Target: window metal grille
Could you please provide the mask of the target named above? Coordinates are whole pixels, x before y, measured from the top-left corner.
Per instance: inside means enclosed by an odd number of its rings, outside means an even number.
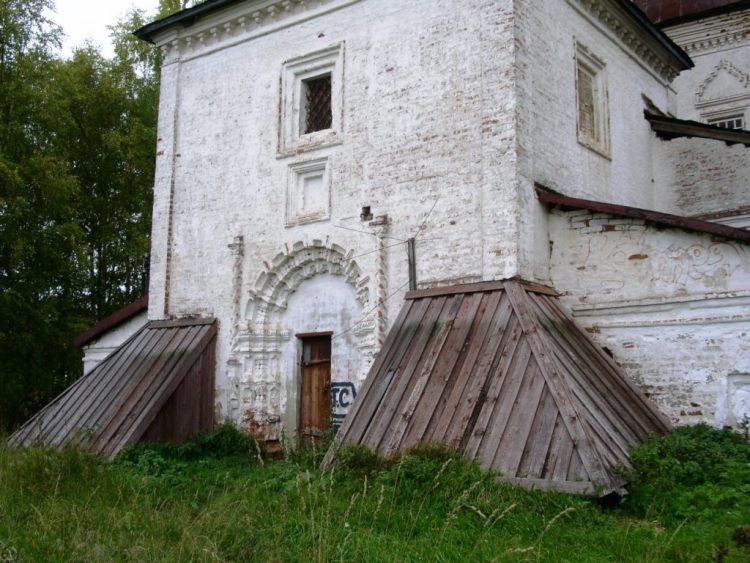
[[[303,81],[306,93],[305,120],[305,134],[321,130],[330,129],[332,126],[331,89],[331,74]]]

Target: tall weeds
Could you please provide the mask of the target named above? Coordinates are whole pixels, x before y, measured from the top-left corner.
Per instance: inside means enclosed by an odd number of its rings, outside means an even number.
[[[728,454],[710,455],[718,475],[703,474],[701,487],[723,488],[723,505],[677,519],[671,508],[689,490],[675,481],[669,498],[652,497],[660,502],[642,505],[645,496],[638,496],[621,506],[604,510],[593,500],[574,496],[527,491],[505,485],[450,453],[430,445],[388,462],[363,449],[339,452],[339,465],[322,473],[314,465],[322,452],[297,452],[282,462],[265,461],[251,441],[245,445],[224,428],[224,438],[207,438],[182,450],[161,446],[140,446],[112,464],[76,450],[10,450],[0,446],[0,561],[95,560],[158,560],[435,561],[478,561],[559,560],[582,561],[707,561],[720,552],[725,561],[742,560],[748,550],[732,539],[746,537],[734,531],[750,524],[748,503],[740,498],[749,482],[738,476],[725,475],[721,463],[734,463],[744,447],[731,441]],[[693,444],[671,445],[657,441],[634,455],[637,471],[645,471],[640,455],[653,464],[658,460],[647,448],[659,448],[659,463],[668,464],[675,451],[694,451]],[[669,476],[665,470],[651,470],[632,484],[636,493],[655,479],[660,483]]]

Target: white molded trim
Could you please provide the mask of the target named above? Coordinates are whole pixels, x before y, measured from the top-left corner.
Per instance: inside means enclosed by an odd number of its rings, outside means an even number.
[[[331,162],[328,156],[291,164],[288,169],[286,217],[286,226],[290,227],[306,223],[329,220],[331,215]],[[323,193],[323,205],[311,208],[305,200],[303,180],[313,176],[322,176],[321,183],[321,189]]]
[[[629,56],[644,69],[666,85],[670,83],[679,73],[680,69],[658,49],[656,40],[640,26],[633,22],[622,18],[618,13],[622,11],[612,0],[565,0],[572,8],[608,37]]]
[[[154,37],[155,44],[163,50],[163,66],[200,57],[313,19],[359,2],[362,0],[266,0],[261,2],[244,2],[230,8],[207,15],[189,27],[171,27]]]
[[[747,26],[750,19],[747,11],[732,13],[694,21],[669,27],[665,31],[673,41],[689,54],[698,56],[709,53],[728,50],[750,44],[750,36],[747,32]]]
[[[278,157],[282,158],[303,152],[340,144],[343,138],[344,74],[344,43],[341,42],[320,50],[284,62],[281,79],[281,99],[280,104]],[[332,125],[330,129],[305,134],[301,132],[303,112],[303,81],[330,73],[331,79],[331,101]]]
[[[611,158],[610,143],[608,95],[606,64],[585,45],[575,39],[575,70],[576,120],[577,138],[578,142],[584,146],[609,159]],[[579,76],[582,72],[587,74],[591,77],[593,89],[593,119],[594,135],[582,128],[579,100],[580,93]]]

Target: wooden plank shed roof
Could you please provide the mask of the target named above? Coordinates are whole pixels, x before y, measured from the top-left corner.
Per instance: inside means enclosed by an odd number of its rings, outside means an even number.
[[[642,394],[619,367],[572,319],[551,289],[513,281],[490,282],[411,292],[356,400],[324,462],[332,463],[338,445],[362,444],[388,457],[424,441],[439,441],[486,468],[499,471],[503,479],[531,487],[602,495],[623,490],[623,482],[618,469],[629,466],[629,449],[641,442],[648,433],[664,434],[671,428],[669,422]]]
[[[218,324],[212,319],[190,319],[177,321],[150,321],[88,374],[78,380],[16,431],[8,440],[9,445],[18,447],[38,445],[52,447],[61,447],[74,443],[91,452],[113,457],[125,446],[137,442],[146,436],[158,439],[166,434],[183,437],[191,431],[206,430],[213,426],[213,352]],[[165,416],[164,405],[171,405],[173,413]],[[183,382],[191,387],[180,392]]]

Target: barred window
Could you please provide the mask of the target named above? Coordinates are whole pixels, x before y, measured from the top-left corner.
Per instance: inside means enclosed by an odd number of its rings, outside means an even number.
[[[331,103],[332,99],[331,82],[331,74],[324,75],[301,81],[304,92],[305,106],[304,132],[305,134],[332,128],[332,110]]]
[[[285,61],[282,68],[280,110],[280,127],[278,156],[297,156],[305,152],[339,144],[343,141],[344,66],[343,62],[344,44],[338,43],[323,49]]]

